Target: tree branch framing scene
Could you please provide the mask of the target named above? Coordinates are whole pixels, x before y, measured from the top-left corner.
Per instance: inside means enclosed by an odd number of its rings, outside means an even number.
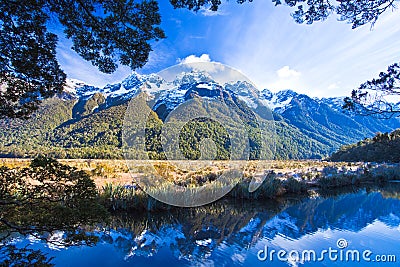
[[[351,266],[397,266],[400,259],[400,27],[399,0],[343,0],[339,1],[271,0],[169,0],[55,0],[2,0],[0,7],[0,266],[212,266],[337,266],[345,263]]]

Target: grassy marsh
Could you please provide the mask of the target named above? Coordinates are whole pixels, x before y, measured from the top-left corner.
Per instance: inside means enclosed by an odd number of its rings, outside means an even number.
[[[284,195],[315,195],[315,189],[333,189],[348,186],[358,186],[368,183],[382,183],[394,180],[400,180],[400,164],[372,163],[362,163],[332,162],[307,160],[303,161],[246,161],[240,162],[218,161],[181,161],[177,162],[159,161],[131,161],[127,162],[123,160],[81,160],[59,160],[60,163],[82,170],[88,173],[95,182],[98,189],[99,201],[110,210],[151,210],[168,209],[172,207],[158,201],[147,194],[155,195],[170,194],[171,186],[177,186],[186,190],[186,194],[190,194],[194,190],[204,187],[210,190],[217,190],[226,185],[219,180],[219,176],[234,168],[239,168],[241,175],[232,178],[235,185],[226,197],[245,199],[271,199],[278,198]],[[24,159],[0,159],[0,166],[5,166],[9,168],[22,168],[30,165],[30,160]],[[150,178],[151,185],[145,189],[141,180]],[[255,191],[249,190],[253,182],[259,186]],[[172,198],[187,197],[186,195],[171,195]]]

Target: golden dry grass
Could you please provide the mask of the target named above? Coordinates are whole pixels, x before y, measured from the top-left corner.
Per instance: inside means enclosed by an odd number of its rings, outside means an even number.
[[[175,182],[186,181],[193,184],[198,177],[203,177],[213,173],[218,175],[227,170],[233,167],[238,168],[243,171],[245,177],[253,176],[273,170],[276,173],[305,173],[313,170],[319,171],[326,167],[333,166],[337,167],[348,166],[349,163],[336,163],[322,161],[310,160],[287,160],[265,161],[244,161],[240,162],[220,161],[181,161],[177,162],[159,161],[138,161],[112,160],[86,159],[60,159],[59,162],[90,173],[97,186],[101,187],[106,184],[123,185],[132,183],[136,177],[144,173],[151,171],[162,177],[169,182]],[[20,168],[27,167],[30,163],[30,159],[0,158],[0,166],[5,166],[11,168]],[[360,165],[360,163],[352,163],[355,167]]]

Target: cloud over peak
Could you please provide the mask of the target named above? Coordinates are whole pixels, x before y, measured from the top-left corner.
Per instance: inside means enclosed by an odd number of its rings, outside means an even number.
[[[285,66],[281,68],[276,72],[279,78],[291,78],[298,77],[302,74],[301,73],[293,69],[292,70],[289,66]]]
[[[207,54],[203,54],[199,57],[193,54],[181,59],[180,58],[176,61],[179,63],[184,64],[196,63],[201,62],[211,62],[210,56]]]

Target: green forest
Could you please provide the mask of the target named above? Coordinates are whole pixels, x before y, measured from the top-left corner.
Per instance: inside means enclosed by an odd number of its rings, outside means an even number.
[[[329,158],[333,161],[354,161],[377,162],[400,162],[400,128],[390,133],[378,133],[372,138],[367,138],[354,144],[342,146],[339,151],[336,152]]]
[[[55,158],[84,158],[123,159],[123,152],[122,131],[124,118],[128,104],[124,103],[104,108],[104,99],[100,94],[96,94],[84,101],[57,96],[44,101],[40,109],[33,114],[28,120],[18,119],[0,119],[0,124],[3,130],[0,134],[0,157],[32,158],[40,154]],[[332,149],[330,145],[308,137],[297,128],[289,124],[279,114],[274,114],[274,121],[265,123],[273,123],[270,134],[271,144],[267,152],[267,159],[288,159],[321,158],[328,156]],[[200,119],[186,124],[179,135],[179,148],[182,154],[188,159],[199,159],[202,139],[208,138],[213,140],[216,147],[216,154],[214,159],[228,159],[231,152],[231,145],[225,127],[216,122]],[[163,122],[155,112],[150,112],[146,127],[146,149],[149,159],[165,159],[160,138]],[[254,125],[253,119],[247,109],[243,107],[238,112],[244,122],[250,145],[249,158],[254,159],[260,158],[260,134],[258,130],[258,125]]]

